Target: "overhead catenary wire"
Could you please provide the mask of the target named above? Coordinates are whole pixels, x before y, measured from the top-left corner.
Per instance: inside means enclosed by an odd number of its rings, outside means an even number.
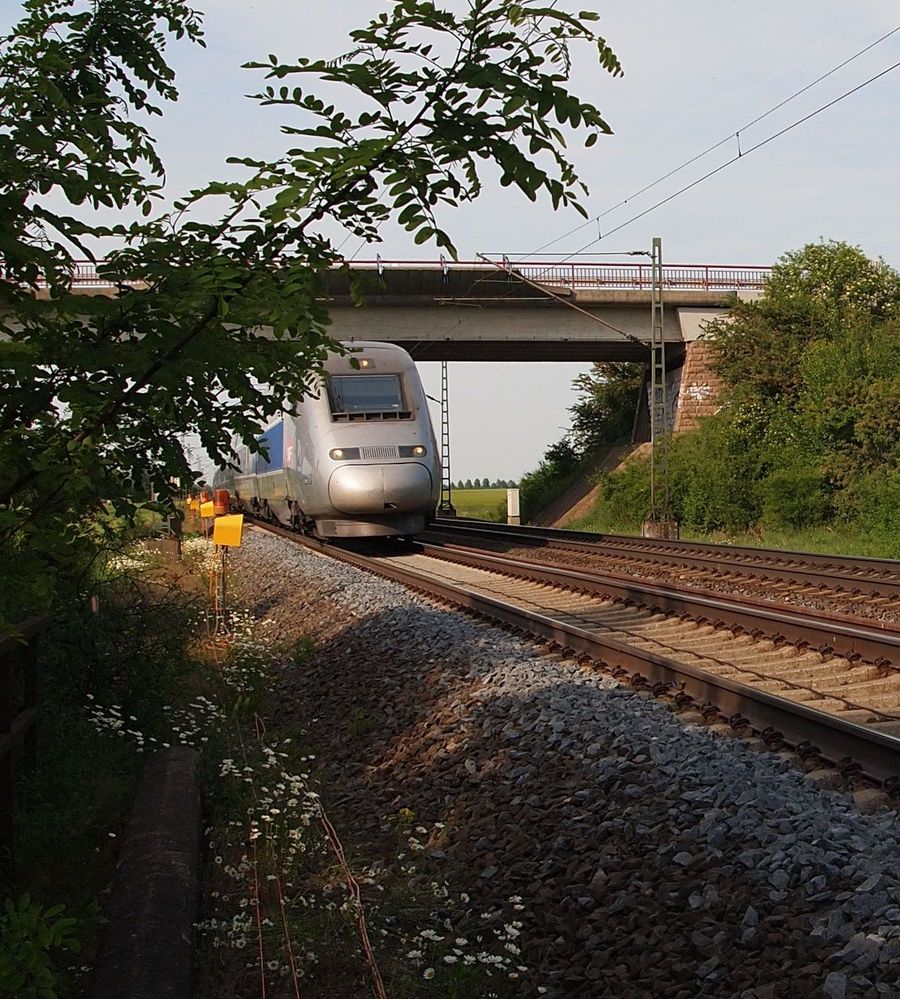
[[[577,249],[563,256],[560,263],[580,254],[605,238],[612,235],[716,175],[739,160],[743,159],[873,83],[900,67],[899,60],[883,70],[746,149],[664,198]],[[497,270],[525,281],[521,275],[514,272],[512,266],[490,260],[486,255],[479,254],[483,260],[494,265]],[[453,325],[444,331],[444,337],[454,333],[467,321],[460,317]],[[628,339],[633,339],[630,335],[610,324],[602,323]],[[512,288],[496,300],[500,301],[512,294]],[[469,290],[485,278],[480,277],[473,281]],[[531,256],[541,250],[536,250],[526,256]],[[524,282],[537,285],[536,281]],[[562,300],[564,305],[573,305]]]
[[[729,142],[737,139],[738,147],[738,159],[742,155],[740,151],[740,134],[754,126],[785,106],[900,31],[899,24],[789,96],[783,99],[753,119],[651,182],[603,211],[525,255],[532,256],[595,223],[636,198],[647,192]]]
[[[562,263],[586,251],[604,239],[616,233],[714,176],[741,159],[760,149],[890,73],[900,67],[900,60],[876,74],[746,149],[740,151],[733,157],[680,188],[676,191],[632,216],[607,232],[600,234],[594,239],[575,250],[564,255],[557,263]],[[799,94],[806,91],[841,67],[837,66],[826,74],[763,114],[757,117],[751,124],[757,123],[779,107],[783,106]],[[547,246],[597,221],[599,216],[591,219],[560,237],[527,254],[519,260],[535,255]],[[845,65],[886,38],[900,30],[899,26],[840,64]],[[447,333],[453,332],[464,323],[465,319],[459,319]],[[501,264],[490,261],[501,271],[511,272]],[[681,168],[677,168],[666,176],[670,176]],[[512,290],[499,298],[508,297]],[[484,260],[489,260],[487,256],[481,255]],[[710,148],[717,148],[721,142]],[[734,138],[733,133],[726,138]],[[624,335],[623,331],[615,330]]]
[[[896,69],[900,66],[897,62],[762,140],[669,195],[577,249],[564,255],[557,263],[562,263],[588,250],[599,242],[659,208],[714,176],[729,166],[775,140]],[[815,80],[757,117],[734,133],[730,133],[727,137],[638,192],[642,193],[733,138],[742,130],[746,130],[813,87],[900,30],[898,25]],[[523,256],[520,260],[535,255],[547,247],[597,221],[614,209],[610,209]],[[468,320],[461,317],[443,332],[447,337],[460,329]],[[498,271],[512,274],[509,269],[481,254],[483,260],[493,263]],[[479,277],[474,280],[470,289],[482,281],[484,277]],[[510,288],[498,301],[508,297],[514,289]],[[618,333],[627,336],[624,331],[616,329]]]
[[[620,335],[642,348],[649,346],[646,342],[604,320],[573,302],[569,301],[552,290],[539,284],[522,274],[517,272],[508,263],[498,264],[483,254],[479,254],[482,260],[494,266],[527,285],[538,290],[567,307],[585,316],[594,322]],[[501,299],[506,297],[509,293],[508,291]]]
[[[616,233],[709,179],[740,160],[745,159],[752,153],[774,141],[890,73],[900,68],[900,60],[830,101],[746,149],[669,195],[621,223],[612,229],[569,254],[569,258],[583,252],[603,239]]]

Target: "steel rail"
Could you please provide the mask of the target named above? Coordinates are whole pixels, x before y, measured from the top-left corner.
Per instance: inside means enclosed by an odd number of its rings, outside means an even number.
[[[900,670],[900,629],[884,623],[861,624],[859,619],[840,614],[811,613],[773,602],[746,597],[740,599],[695,587],[655,584],[632,577],[522,559],[511,559],[499,554],[458,547],[448,548],[425,543],[421,546],[424,553],[434,557],[498,573],[611,598],[657,611],[687,616],[699,622],[739,629],[755,637],[764,637],[839,655],[850,660],[861,659],[877,665],[894,665]]]
[[[505,540],[533,549],[578,552],[604,559],[626,560],[636,564],[650,577],[654,568],[669,567],[712,573],[719,576],[729,573],[766,582],[797,584],[835,595],[883,597],[900,600],[900,565],[897,575],[889,578],[857,575],[837,568],[830,570],[743,560],[739,558],[724,558],[722,554],[693,554],[691,549],[673,551],[651,546],[634,547],[620,541],[580,541],[537,537],[486,531],[470,527],[451,528],[439,527],[438,531],[445,534]]]
[[[681,565],[705,569],[734,570],[754,577],[795,582],[845,591],[851,595],[859,593],[900,597],[900,561],[866,557],[837,556],[775,549],[766,549],[677,540],[651,539],[619,535],[599,534],[563,529],[506,525],[460,518],[438,518],[431,524],[434,529],[452,535],[491,537],[509,541],[612,556],[647,560],[669,565]]]
[[[900,738],[777,696],[662,655],[636,647],[604,635],[434,577],[396,562],[325,544],[266,523],[258,526],[321,554],[352,565],[448,603],[466,609],[486,619],[538,637],[575,653],[582,653],[609,668],[619,668],[653,682],[679,686],[694,702],[714,704],[723,715],[744,717],[757,731],[776,730],[790,745],[810,744],[823,758],[834,763],[850,757],[871,777],[880,783],[900,776]]]

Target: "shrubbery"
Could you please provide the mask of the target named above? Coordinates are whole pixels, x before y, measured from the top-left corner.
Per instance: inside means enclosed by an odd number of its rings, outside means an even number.
[[[531,519],[557,497],[582,472],[582,457],[566,438],[548,448],[537,469],[522,476],[520,483],[520,510],[522,518],[527,521]]]
[[[781,258],[759,303],[737,303],[730,317],[711,324],[707,332],[719,371],[728,383],[721,411],[695,431],[673,439],[670,454],[670,492],[673,515],[690,531],[742,531],[759,527],[794,530],[827,524],[850,525],[877,534],[885,554],[900,554],[900,453],[900,275],[881,261],[871,261],[857,248],[832,242],[812,245]],[[649,461],[641,457],[607,477],[593,521],[606,529],[631,530],[638,526],[649,510]]]
[[[548,448],[538,468],[523,476],[520,484],[522,516],[527,520],[543,509],[581,476],[589,475],[599,450],[629,440],[645,367],[640,363],[620,362],[599,362],[594,364],[590,372],[578,376],[572,383],[580,397],[571,409],[572,425],[564,438]]]

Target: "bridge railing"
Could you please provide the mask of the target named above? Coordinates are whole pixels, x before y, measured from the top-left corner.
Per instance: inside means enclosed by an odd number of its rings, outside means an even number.
[[[652,265],[648,263],[620,263],[616,262],[588,263],[573,262],[559,263],[520,263],[510,262],[510,266],[527,278],[540,284],[558,284],[574,288],[622,289],[649,290],[652,286]],[[747,289],[761,290],[771,272],[771,267],[742,265],[686,264],[669,264],[662,267],[663,286],[671,289],[715,291],[726,291]]]
[[[506,259],[495,264],[484,260],[473,261],[425,260],[392,260],[379,258],[375,260],[350,261],[349,265],[352,270],[377,270],[379,274],[400,270],[440,270],[444,272],[481,270],[491,272],[508,268],[533,282],[576,289],[647,290],[652,286],[652,266],[649,262],[521,261]],[[696,264],[665,264],[662,273],[664,287],[670,289],[714,291],[761,290],[771,272],[771,267],[748,265]],[[73,265],[72,286],[76,288],[113,288],[112,282],[98,274],[98,266],[103,261],[76,260]]]

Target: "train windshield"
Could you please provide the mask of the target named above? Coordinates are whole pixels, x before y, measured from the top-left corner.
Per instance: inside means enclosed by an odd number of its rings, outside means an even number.
[[[403,400],[399,375],[352,375],[350,376],[332,376],[329,381],[329,390],[332,412],[336,414],[369,413],[388,413],[403,411]]]

